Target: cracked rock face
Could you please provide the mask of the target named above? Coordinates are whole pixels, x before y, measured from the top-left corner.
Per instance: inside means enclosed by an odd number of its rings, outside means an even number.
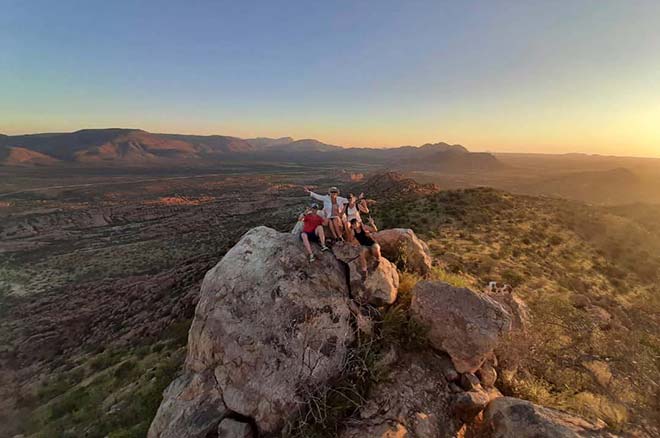
[[[386,375],[372,391],[368,400],[359,412],[359,418],[352,422],[342,434],[340,438],[351,438],[374,437],[383,438],[406,437],[431,438],[454,437],[461,424],[451,418],[451,395],[441,369],[440,362],[432,352],[404,353],[390,368]]]
[[[289,233],[281,233],[266,227],[258,227],[249,231],[204,278],[200,298],[189,335],[188,350],[183,376],[174,381],[164,393],[164,399],[149,432],[150,438],[171,436],[187,422],[192,427],[196,419],[182,411],[182,396],[197,376],[213,376],[212,382],[205,380],[200,397],[210,394],[219,394],[213,399],[226,406],[226,410],[251,419],[262,434],[279,430],[304,402],[306,390],[339,375],[350,343],[354,335],[350,324],[349,295],[344,268],[331,253],[322,253],[315,262],[309,263],[299,240]],[[213,428],[228,414],[218,410]],[[204,437],[205,433],[185,433],[186,437]]]
[[[411,229],[399,228],[387,229],[374,233],[373,237],[378,242],[381,247],[381,251],[383,256],[392,261],[399,262],[408,270],[416,272],[421,275],[425,276],[431,271],[432,265],[432,261],[429,249],[426,243],[417,237]]]
[[[458,372],[463,373],[477,371],[497,345],[502,336],[511,331],[511,316],[501,305],[485,295],[474,292],[466,288],[458,288],[439,281],[421,281],[413,288],[411,310],[413,317],[429,328],[428,337],[431,344],[437,349],[448,353]]]
[[[364,303],[368,303],[377,306],[392,304],[396,300],[399,283],[399,277],[397,269],[395,265],[385,258],[381,257],[376,267],[375,262],[372,256],[367,256],[368,272],[366,278],[362,278],[359,257],[361,249],[360,245],[356,243],[338,242],[332,246],[332,251],[336,258],[348,266],[350,286],[352,297],[358,301]]]

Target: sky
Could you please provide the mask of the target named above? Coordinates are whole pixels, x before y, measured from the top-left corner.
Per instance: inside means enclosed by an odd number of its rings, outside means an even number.
[[[384,147],[442,141],[462,144],[472,150],[557,153],[576,152],[660,157],[660,1],[655,0],[365,1],[292,1],[0,0],[0,134],[70,131],[86,128],[129,127],[158,132],[309,138],[346,146]]]

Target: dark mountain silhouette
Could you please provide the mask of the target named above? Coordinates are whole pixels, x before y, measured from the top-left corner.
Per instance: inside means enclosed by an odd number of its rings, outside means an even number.
[[[449,172],[454,171],[481,171],[498,169],[505,166],[491,154],[487,153],[470,153],[466,150],[452,149],[447,149],[440,151],[435,151],[431,154],[419,156],[414,156],[402,163],[402,167],[420,170],[445,171]]]
[[[268,148],[274,146],[282,145],[294,142],[294,139],[291,137],[271,138],[263,137],[259,137],[257,138],[253,138],[245,140],[255,148],[260,149]]]
[[[362,162],[406,169],[424,169],[442,171],[488,170],[497,168],[501,165],[493,155],[471,153],[464,146],[439,143],[389,148],[346,148],[312,139],[295,140],[289,137],[242,139],[230,136],[212,135],[207,136],[179,134],[151,133],[137,129],[113,129],[87,129],[69,133],[51,133],[10,136],[0,136],[0,146],[4,151],[0,157],[0,163],[7,165],[54,165],[71,163],[101,166],[155,166],[184,164],[189,165],[208,165],[221,160],[253,160],[290,161],[303,163],[334,162]]]

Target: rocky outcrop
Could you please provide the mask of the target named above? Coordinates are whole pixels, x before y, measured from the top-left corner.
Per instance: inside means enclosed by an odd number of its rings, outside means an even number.
[[[385,437],[409,437],[424,438],[453,437],[460,426],[460,422],[455,422],[450,413],[451,395],[439,364],[441,363],[433,352],[428,351],[417,353],[400,353],[379,383],[371,392],[370,397],[358,413],[359,418],[349,425],[341,435],[341,438]]]
[[[353,414],[337,423],[340,438],[382,437],[455,437],[467,432],[474,438],[591,436],[600,430],[586,421],[521,400],[506,398],[495,388],[497,359],[493,351],[501,337],[511,330],[512,318],[502,305],[486,295],[435,281],[420,281],[413,289],[409,316],[428,328],[429,343],[436,349],[410,349],[382,337],[383,310],[375,307],[395,303],[399,279],[395,266],[386,259],[370,260],[367,277],[362,278],[359,269],[359,246],[336,242],[331,253],[318,251],[317,261],[309,262],[297,236],[260,226],[249,231],[204,278],[188,342],[188,353],[182,374],[169,385],[148,433],[148,438],[185,438],[277,436],[291,419],[295,425],[297,413],[312,400],[318,400],[319,389],[334,391],[333,382],[354,375],[354,362],[365,343],[376,345],[373,357],[358,366],[368,386]]]
[[[391,304],[396,300],[399,283],[399,276],[395,265],[382,256],[377,263],[372,257],[367,257],[368,267],[368,271],[366,277],[362,278],[359,257],[361,248],[359,245],[346,242],[337,242],[332,246],[332,251],[336,258],[348,266],[349,280],[352,297],[361,303],[379,306]]]
[[[306,389],[329,381],[340,373],[353,333],[349,320],[349,296],[344,267],[331,253],[322,253],[314,263],[309,263],[298,240],[289,233],[280,233],[265,227],[258,227],[249,231],[204,278],[194,320],[189,335],[188,352],[183,375],[170,385],[149,432],[149,437],[167,437],[184,427],[193,432],[181,436],[205,437],[201,427],[196,427],[197,417],[186,414],[187,394],[193,390],[192,383],[204,376],[205,382],[195,400],[205,400],[212,396],[226,405],[226,411],[219,410],[203,424],[216,427],[229,412],[253,420],[260,433],[270,433],[278,430],[290,416],[294,415],[305,401],[302,395]]]
[[[419,239],[411,229],[398,228],[394,229],[387,229],[374,233],[374,237],[381,247],[381,251],[383,256],[399,265],[405,269],[418,273],[424,276],[430,272],[432,267],[432,261],[429,249],[425,242]]]
[[[163,395],[163,401],[150,427],[149,436],[153,437],[168,438],[193,437],[204,437],[216,428],[218,423],[228,412],[222,399],[222,395],[216,383],[212,370],[208,370],[200,374],[187,373],[173,382],[166,390]]]
[[[399,284],[399,278],[396,267],[385,258],[381,257],[376,267],[368,270],[365,278],[361,278],[361,272],[358,259],[349,264],[349,270],[351,291],[353,298],[360,302],[380,306],[394,303],[397,296]]]
[[[615,436],[603,430],[603,427],[595,425],[585,420],[562,412],[536,405],[528,401],[509,397],[502,397],[491,401],[484,412],[483,421],[476,436],[483,438],[571,438],[588,437],[613,437]]]
[[[436,348],[449,354],[457,370],[462,373],[477,371],[496,346],[501,337],[511,330],[511,317],[501,305],[485,295],[477,293],[466,288],[458,288],[439,281],[421,281],[413,288],[411,310],[413,317],[429,328],[428,336],[431,344]]]

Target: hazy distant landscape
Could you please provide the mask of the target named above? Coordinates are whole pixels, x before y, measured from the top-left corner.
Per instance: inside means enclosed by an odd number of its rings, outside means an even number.
[[[235,137],[218,135],[206,136],[149,133],[141,130],[115,129],[94,129],[70,133],[0,136],[0,160],[15,179],[25,175],[39,175],[39,169],[47,167],[56,175],[59,169],[72,169],[62,172],[68,176],[85,175],[121,177],[132,174],[174,175],[207,173],[219,169],[223,171],[245,168],[267,168],[347,166],[368,171],[374,169],[389,169],[407,173],[424,182],[434,182],[445,188],[459,188],[489,186],[519,193],[567,198],[591,203],[612,205],[636,202],[660,202],[660,159],[576,154],[553,154],[474,153],[461,145],[452,145],[442,142],[392,148],[349,148],[327,144],[315,139],[295,140],[291,137],[242,139]],[[11,189],[11,180],[5,179],[3,188]]]

